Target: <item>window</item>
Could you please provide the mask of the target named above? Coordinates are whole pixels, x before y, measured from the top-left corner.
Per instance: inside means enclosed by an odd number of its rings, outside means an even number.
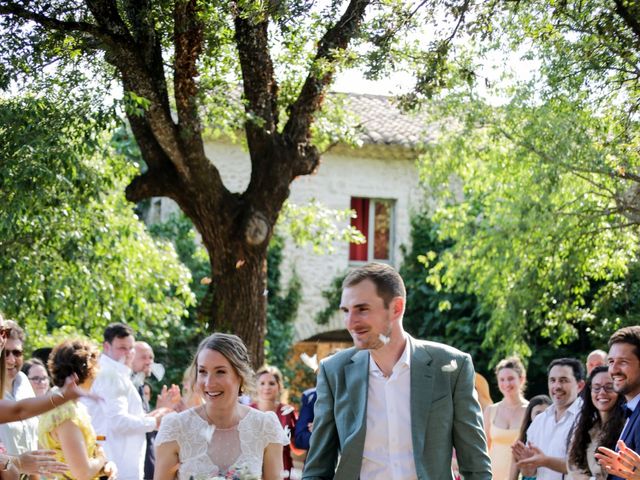
[[[351,197],[351,209],[355,211],[358,217],[351,219],[351,225],[363,233],[366,239],[364,244],[350,244],[349,260],[355,262],[378,261],[391,262],[393,251],[393,201],[386,199],[375,199],[356,197]]]

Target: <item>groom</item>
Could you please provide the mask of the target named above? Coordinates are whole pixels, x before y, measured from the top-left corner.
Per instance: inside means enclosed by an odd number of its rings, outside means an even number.
[[[314,427],[302,479],[349,479],[440,480],[452,478],[451,468],[452,448],[455,446],[460,472],[466,480],[490,480],[492,476],[479,406],[474,389],[474,371],[470,356],[446,345],[414,339],[404,332],[402,324],[406,298],[404,283],[398,273],[388,265],[371,263],[354,270],[344,279],[341,303],[345,324],[353,339],[355,347],[338,353],[322,363],[318,374]]]

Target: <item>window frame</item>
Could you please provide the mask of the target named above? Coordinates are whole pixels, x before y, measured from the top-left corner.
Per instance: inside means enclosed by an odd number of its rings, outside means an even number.
[[[396,206],[397,200],[392,198],[356,196],[350,196],[350,203],[353,198],[365,199],[369,200],[368,223],[368,232],[366,232],[367,242],[367,260],[352,260],[348,251],[348,262],[350,266],[360,266],[371,262],[386,263],[384,264],[394,265],[396,237]],[[388,203],[390,215],[389,236],[389,259],[377,259],[373,258],[374,254],[374,242],[370,240],[375,238],[375,207],[377,202],[383,202]]]

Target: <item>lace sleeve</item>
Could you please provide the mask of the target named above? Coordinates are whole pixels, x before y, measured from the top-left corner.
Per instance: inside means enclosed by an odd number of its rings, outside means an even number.
[[[278,443],[284,445],[289,445],[289,439],[274,412],[266,412],[263,421],[263,437],[266,443]]]
[[[161,445],[161,444],[173,441],[178,441],[182,430],[180,421],[177,413],[171,413],[163,417],[158,433],[155,438],[155,445]]]

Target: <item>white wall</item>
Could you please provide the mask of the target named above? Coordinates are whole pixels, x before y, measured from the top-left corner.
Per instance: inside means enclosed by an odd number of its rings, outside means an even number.
[[[369,153],[380,155],[389,154],[387,158],[373,158],[362,155],[365,150],[345,153],[328,153],[323,156],[321,165],[316,174],[298,177],[291,185],[290,203],[304,205],[314,198],[330,208],[343,210],[350,207],[351,196],[390,199],[395,200],[394,245],[394,265],[398,267],[401,260],[400,245],[408,243],[410,234],[410,214],[420,200],[417,171],[413,160],[405,158],[393,158],[390,154],[394,150],[382,148],[377,151],[368,146]],[[329,325],[319,326],[314,319],[316,313],[325,307],[326,303],[321,294],[331,283],[334,278],[348,269],[349,244],[337,243],[333,254],[319,255],[313,253],[310,247],[298,247],[287,241],[283,257],[282,280],[285,287],[295,270],[303,285],[302,300],[295,326],[295,340],[302,340],[320,332],[343,328],[340,316],[336,313]],[[248,153],[238,146],[224,143],[207,143],[205,152],[220,171],[224,183],[231,191],[242,192],[248,184],[251,169]],[[163,199],[160,211],[151,211],[150,220],[163,220],[177,208],[173,202]]]

